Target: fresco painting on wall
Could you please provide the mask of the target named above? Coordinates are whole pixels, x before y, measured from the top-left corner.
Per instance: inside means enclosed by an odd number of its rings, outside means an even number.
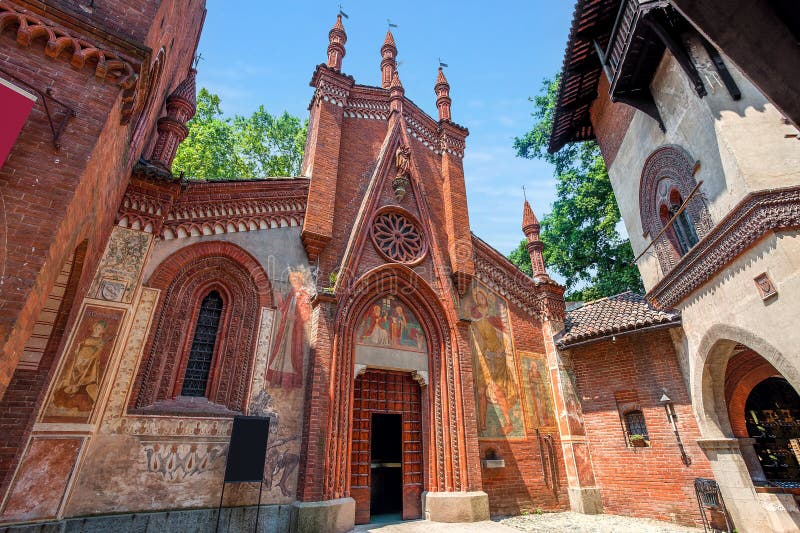
[[[546,363],[544,356],[539,356],[535,354],[526,352],[520,352],[519,356],[521,372],[522,385],[524,392],[527,415],[527,428],[532,431],[540,427],[556,427],[556,419],[555,419]]]
[[[470,322],[470,338],[473,354],[473,365],[476,389],[476,400],[478,411],[478,434],[480,438],[494,438],[525,437],[523,417],[513,346],[508,306],[506,301],[476,281],[466,296],[462,308]]]
[[[84,423],[89,422],[100,392],[101,384],[111,356],[117,335],[121,327],[125,313],[123,309],[87,305],[83,310],[75,330],[75,334],[64,352],[64,363],[57,377],[54,381],[55,385],[44,410],[43,422],[61,422]]]
[[[266,372],[266,378],[268,383],[286,388],[300,388],[303,382],[303,362],[309,347],[310,325],[309,321],[311,313],[310,301],[315,291],[313,278],[308,268],[298,267],[289,269],[286,292],[275,291],[277,307],[276,323],[272,348]]]
[[[360,345],[410,351],[420,353],[426,353],[425,337],[421,326],[412,312],[394,296],[379,299],[367,309],[357,329],[356,338],[356,343]]]
[[[560,371],[567,419],[570,430],[573,435],[585,435],[585,430],[582,422],[581,413],[581,404],[577,394],[577,384],[574,370],[568,369],[561,369]]]

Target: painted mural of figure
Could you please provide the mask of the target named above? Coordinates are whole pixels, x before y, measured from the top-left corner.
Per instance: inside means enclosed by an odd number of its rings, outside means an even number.
[[[408,330],[408,321],[401,305],[395,305],[394,307],[392,316],[390,322],[390,341],[393,346],[400,346],[404,344],[404,337],[407,336]]]
[[[303,271],[290,271],[288,276],[290,288],[287,294],[283,296],[278,294],[278,306],[279,320],[276,331],[276,335],[271,354],[267,367],[266,378],[269,383],[287,388],[294,388],[302,386],[303,376],[303,358],[308,341],[306,326],[310,318],[311,310],[310,305],[311,293],[307,286],[306,277]]]
[[[379,303],[372,306],[368,315],[365,317],[359,337],[361,342],[376,345],[390,345],[389,333],[386,326],[387,319]]]
[[[61,380],[54,395],[53,404],[59,407],[70,409],[90,410],[97,399],[99,388],[99,357],[108,340],[103,338],[107,326],[106,321],[100,319],[90,327],[90,334],[75,346],[67,368],[63,371]]]
[[[531,390],[532,398],[531,407],[533,411],[532,417],[538,421],[538,425],[547,427],[554,426],[553,414],[550,400],[550,396],[545,375],[544,363],[540,360],[531,359],[529,365],[527,379]]]
[[[486,430],[488,404],[491,403],[498,406],[502,416],[501,431],[505,436],[514,430],[511,414],[511,410],[518,400],[518,396],[512,370],[508,365],[504,339],[505,327],[502,317],[491,315],[487,294],[481,290],[476,290],[474,294],[474,304],[471,309],[471,330],[479,366],[476,370],[476,383],[478,390],[478,420],[480,432]]]

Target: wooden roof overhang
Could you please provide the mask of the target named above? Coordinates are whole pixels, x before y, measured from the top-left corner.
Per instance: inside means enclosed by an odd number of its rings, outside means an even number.
[[[612,101],[624,103],[638,109],[657,121],[663,131],[664,127],[650,90],[650,84],[666,49],[670,50],[690,80],[699,96],[705,96],[706,90],[681,36],[688,32],[698,35],[681,15],[665,0],[578,0],[565,56],[548,151],[552,153],[571,142],[592,140],[595,136],[590,116],[590,108],[597,95],[597,88],[601,73],[605,73],[610,83],[609,95]],[[701,38],[718,69],[725,67],[717,63],[718,52]],[[729,85],[727,72],[720,72],[733,96],[739,90]]]

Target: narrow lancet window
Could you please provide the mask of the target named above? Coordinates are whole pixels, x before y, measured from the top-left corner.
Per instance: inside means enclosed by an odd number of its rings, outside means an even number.
[[[189,356],[181,392],[182,396],[205,396],[221,317],[223,308],[223,301],[218,291],[212,291],[202,301],[199,312],[193,340]]]

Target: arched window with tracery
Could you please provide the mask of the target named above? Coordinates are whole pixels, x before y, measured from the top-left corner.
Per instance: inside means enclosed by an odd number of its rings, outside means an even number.
[[[129,407],[134,410],[148,412],[165,412],[183,407],[179,397],[206,397],[209,403],[235,411],[244,412],[248,385],[254,361],[260,315],[263,309],[273,306],[272,289],[268,276],[256,259],[243,249],[233,244],[215,241],[188,246],[172,254],[159,265],[144,285],[161,291],[143,358],[136,377]]]
[[[184,376],[181,392],[181,396],[205,396],[212,363],[218,338],[219,328],[223,310],[223,300],[219,292],[213,290],[202,301],[199,310],[191,347]]]
[[[710,231],[712,224],[705,201],[699,191],[695,191],[697,183],[694,177],[696,164],[686,151],[677,146],[663,146],[648,157],[642,173],[640,189],[640,211],[644,236],[655,240],[654,246],[662,270],[665,274]]]

